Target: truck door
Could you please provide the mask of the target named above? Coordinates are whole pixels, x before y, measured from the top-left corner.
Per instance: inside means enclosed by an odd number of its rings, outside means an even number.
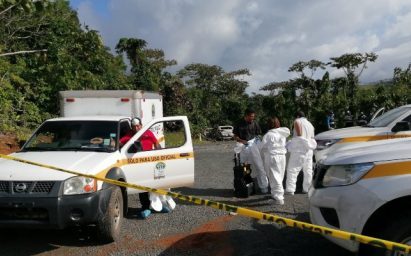
[[[122,168],[128,182],[144,186],[155,188],[169,188],[194,185],[194,156],[190,130],[187,117],[181,116],[179,117],[170,117],[160,118],[152,121],[143,127],[129,142],[125,144],[121,150],[123,158],[123,164]],[[154,134],[162,148],[157,149],[154,148],[149,150],[144,146],[147,149],[143,151],[141,146],[148,133]],[[128,191],[132,193],[140,191]]]

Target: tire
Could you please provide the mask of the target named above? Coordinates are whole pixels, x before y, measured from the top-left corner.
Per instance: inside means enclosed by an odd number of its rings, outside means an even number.
[[[411,245],[411,220],[409,217],[403,216],[398,217],[394,215],[394,218],[390,218],[395,222],[389,224],[384,227],[387,227],[379,232],[374,236],[390,241]],[[361,244],[360,251],[359,255],[388,256],[405,255],[400,252],[387,250],[380,248],[375,247]]]
[[[97,227],[97,234],[101,242],[106,243],[110,243],[119,240],[120,236],[121,226],[123,219],[123,199],[120,187],[115,186],[112,190],[106,211],[102,218],[98,220]]]

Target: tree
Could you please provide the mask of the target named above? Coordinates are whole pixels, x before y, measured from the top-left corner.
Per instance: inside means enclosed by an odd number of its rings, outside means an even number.
[[[411,87],[411,65],[410,63],[406,69],[404,69],[404,70],[399,67],[394,68],[393,81],[394,85],[399,86],[404,85],[410,87]]]
[[[185,83],[193,111],[189,113],[190,120],[197,120],[193,122],[201,127],[198,129],[202,129],[208,126],[212,126],[224,124],[233,124],[243,113],[247,105],[246,102],[248,98],[245,91],[248,86],[248,82],[238,78],[250,74],[247,69],[242,69],[230,72],[225,72],[222,67],[215,65],[210,65],[195,63],[186,66],[177,72],[177,76]]]
[[[172,76],[168,73],[164,75],[169,77],[164,79],[164,83],[160,91],[163,96],[163,107],[165,116],[182,115],[188,115],[192,110],[192,106],[189,98],[188,97],[186,88],[180,78],[176,76]]]
[[[0,3],[0,57],[24,54],[30,54],[40,52],[46,52],[46,49],[36,49],[26,48],[25,41],[34,40],[43,34],[39,31],[40,27],[46,24],[46,19],[36,18],[37,14],[45,9],[48,5],[48,1],[42,0],[37,1],[27,0],[22,0],[18,1],[14,0],[2,0]],[[9,50],[6,53],[5,50]]]
[[[352,76],[353,78],[358,80],[362,73],[367,67],[367,63],[370,62],[375,62],[379,56],[372,52],[369,53],[360,54],[362,53],[360,53],[344,54],[338,57],[333,57],[329,58],[333,61],[331,64],[332,67],[336,67],[338,69],[343,69],[343,70],[347,77]],[[355,72],[360,65],[360,71],[356,74]]]
[[[154,91],[158,91],[161,87],[161,81],[162,74],[167,67],[178,64],[175,60],[166,60],[163,50],[159,49],[148,49],[146,41],[142,39],[128,38],[121,38],[115,48],[118,54],[126,53],[126,55],[131,65],[131,73],[130,80],[135,89],[140,89]]]
[[[114,57],[104,45],[98,32],[87,27],[82,28],[76,14],[70,7],[68,2],[63,0],[49,1],[0,1],[0,52],[4,53],[0,60],[0,88],[5,92],[0,98],[0,105],[9,106],[0,109],[0,116],[7,118],[2,122],[7,124],[0,129],[8,129],[14,126],[33,128],[46,118],[59,114],[59,108],[58,91],[74,89],[123,89],[130,88],[124,75],[125,67],[121,57]],[[46,51],[36,52],[32,49],[45,49]],[[24,8],[26,2],[30,8]],[[45,8],[41,8],[40,2]]]
[[[346,76],[347,93],[347,97],[350,104],[349,105],[353,108],[352,110],[356,109],[356,96],[358,88],[359,78],[364,70],[367,68],[367,63],[376,61],[378,57],[375,53],[371,52],[362,54],[360,53],[356,53],[344,54],[338,57],[333,57],[329,58],[332,60],[331,66],[343,70]],[[357,68],[359,70],[356,74]]]
[[[288,70],[288,72],[295,72],[300,73],[300,76],[301,78],[308,77],[312,79],[315,73],[318,69],[322,69],[323,70],[326,68],[327,64],[317,60],[312,59],[314,60],[307,61],[309,62],[300,61],[292,65]],[[305,74],[305,70],[308,69],[311,71],[310,76],[306,76]]]

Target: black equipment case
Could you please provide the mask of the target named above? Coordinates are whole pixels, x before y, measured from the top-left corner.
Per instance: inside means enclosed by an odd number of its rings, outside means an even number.
[[[240,160],[240,156],[239,154],[235,154],[234,160],[235,166],[233,167],[234,173],[234,194],[236,197],[245,198],[255,193],[254,182],[252,177],[251,176],[251,171],[252,171],[249,164],[241,163]]]

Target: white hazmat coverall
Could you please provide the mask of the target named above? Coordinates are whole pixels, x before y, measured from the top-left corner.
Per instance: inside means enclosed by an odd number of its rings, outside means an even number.
[[[267,175],[265,171],[263,162],[262,157],[260,152],[261,146],[261,142],[259,138],[255,138],[248,141],[247,146],[241,143],[237,143],[234,151],[237,153],[241,152],[240,155],[240,162],[245,163],[251,164],[251,168],[256,171],[256,177],[258,186],[263,193],[268,192],[268,180]]]
[[[286,164],[286,139],[290,134],[290,130],[285,127],[279,127],[281,128],[272,129],[267,132],[263,137],[261,149],[264,161],[264,165],[269,181],[271,190],[271,194],[272,198],[278,201],[284,200],[284,196],[283,181],[285,172]]]
[[[287,145],[287,149],[290,153],[290,157],[288,163],[287,169],[286,192],[293,194],[296,188],[297,177],[302,168],[304,174],[303,185],[303,192],[306,193],[311,185],[313,174],[313,151],[316,147],[316,142],[314,138],[314,128],[310,122],[306,118],[302,117],[297,119],[296,120],[301,128],[301,136],[297,136],[297,134],[294,127],[294,134],[292,139]]]

